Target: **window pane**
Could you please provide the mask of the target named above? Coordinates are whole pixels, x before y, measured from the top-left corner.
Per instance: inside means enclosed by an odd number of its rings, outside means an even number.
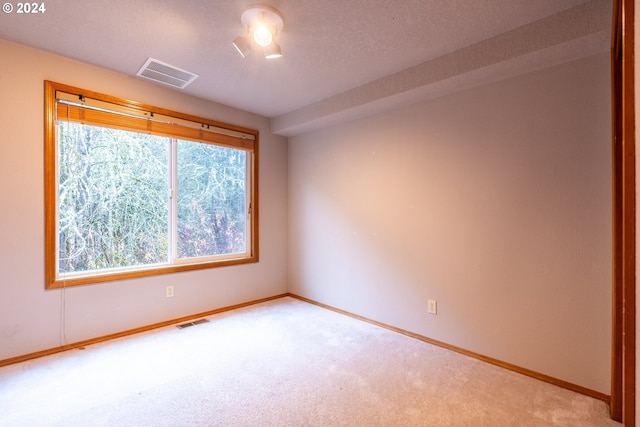
[[[179,258],[184,258],[244,253],[246,249],[246,220],[247,216],[246,195],[246,170],[247,154],[243,150],[181,140],[178,144],[178,161],[177,165],[178,187],[178,198],[177,249]]]
[[[168,262],[168,170],[169,138],[61,121],[59,128],[58,194],[59,248],[59,273],[66,273]]]

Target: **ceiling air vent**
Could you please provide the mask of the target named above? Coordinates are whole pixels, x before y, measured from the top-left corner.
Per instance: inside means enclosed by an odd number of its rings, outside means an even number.
[[[163,84],[182,89],[185,87],[198,77],[198,75],[157,60],[149,58],[137,73],[137,75],[154,81]]]

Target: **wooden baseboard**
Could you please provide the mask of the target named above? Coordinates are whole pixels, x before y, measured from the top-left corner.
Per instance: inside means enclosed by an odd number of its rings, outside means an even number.
[[[294,294],[290,293],[287,295],[305,302],[375,325],[410,337],[431,344],[483,361],[526,376],[566,389],[603,401],[608,404],[610,403],[610,396],[606,394],[550,376],[531,370],[459,347],[418,334],[398,328],[352,313]]]
[[[187,316],[173,319],[117,333],[107,335],[49,349],[2,360],[0,360],[0,367],[33,359],[110,340],[194,320],[200,318],[285,297],[290,297],[366,322],[410,337],[431,344],[486,362],[526,376],[576,392],[610,403],[610,396],[581,386],[496,359],[436,340],[355,314],[291,293],[286,293],[277,295]]]
[[[9,365],[73,349],[82,348],[89,345],[144,332],[160,328],[194,320],[198,318],[204,317],[273,300],[289,296],[288,293],[264,298],[243,303],[224,307],[200,313],[169,320],[141,327],[78,342],[48,349],[2,360],[0,360],[0,367]]]

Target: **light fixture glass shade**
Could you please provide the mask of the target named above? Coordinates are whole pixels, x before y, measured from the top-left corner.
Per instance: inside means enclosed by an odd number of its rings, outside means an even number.
[[[282,56],[281,48],[280,47],[275,40],[270,44],[270,45],[265,47],[264,50],[264,54],[265,58],[270,59],[278,58]]]
[[[276,42],[276,37],[283,30],[284,24],[284,19],[280,12],[270,6],[257,4],[250,6],[242,13],[241,18],[242,25],[249,32],[245,38],[239,37],[234,40],[233,44],[241,56],[245,57],[251,50],[255,50],[257,46],[263,47],[265,58],[276,58],[282,56],[280,48]]]
[[[237,50],[244,59],[250,52],[251,50],[251,43],[248,37],[249,36],[240,36],[235,39],[234,39],[232,43]]]
[[[253,37],[255,41],[258,45],[263,46],[263,47],[268,46],[272,43],[273,37],[271,30],[263,24],[259,24],[254,31]]]

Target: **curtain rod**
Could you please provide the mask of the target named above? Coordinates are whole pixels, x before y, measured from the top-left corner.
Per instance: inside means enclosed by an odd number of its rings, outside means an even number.
[[[80,107],[89,108],[125,115],[147,119],[165,123],[175,124],[186,127],[234,137],[247,140],[256,140],[254,135],[228,129],[205,123],[201,123],[179,118],[124,106],[104,101],[88,98],[81,94],[72,94],[61,91],[56,91],[56,101],[61,103],[75,105]]]

